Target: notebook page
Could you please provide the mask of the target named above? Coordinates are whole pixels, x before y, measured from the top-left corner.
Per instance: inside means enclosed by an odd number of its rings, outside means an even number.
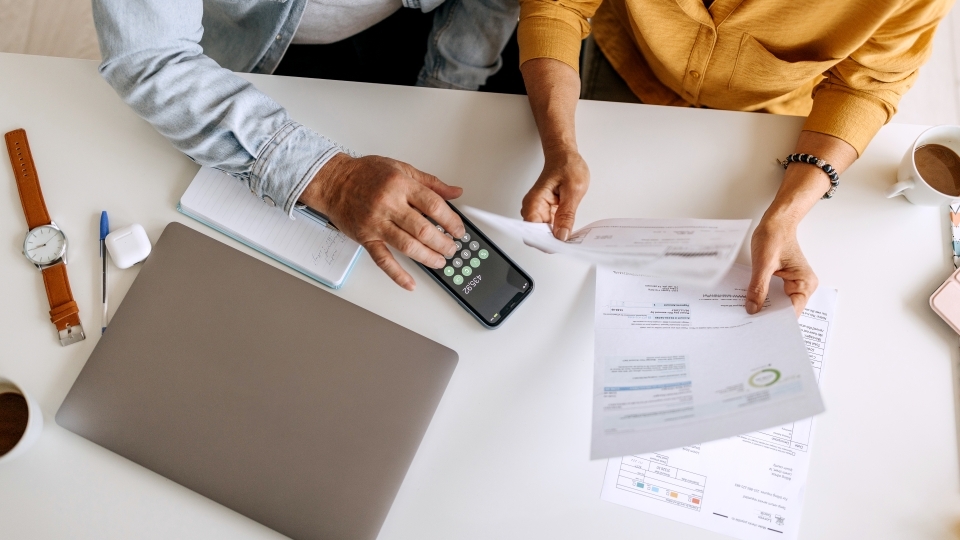
[[[218,170],[202,167],[180,200],[180,208],[188,215],[202,221],[282,262],[326,284],[337,287],[342,283],[359,253],[360,246],[337,230],[295,213],[296,219],[291,220],[280,208],[269,206],[257,197],[240,181]]]

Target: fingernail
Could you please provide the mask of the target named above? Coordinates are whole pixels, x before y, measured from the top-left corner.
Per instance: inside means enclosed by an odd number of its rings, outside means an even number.
[[[437,258],[434,263],[434,267],[438,269],[444,267],[445,265],[445,259],[441,258]]]
[[[746,311],[750,314],[755,314],[758,310],[758,306],[756,302],[752,301],[747,301],[746,306]]]
[[[566,228],[560,228],[555,231],[555,235],[559,240],[563,241],[567,241],[570,231]]]
[[[453,257],[457,252],[456,246],[455,245],[451,245],[451,247],[447,254],[448,257]]]

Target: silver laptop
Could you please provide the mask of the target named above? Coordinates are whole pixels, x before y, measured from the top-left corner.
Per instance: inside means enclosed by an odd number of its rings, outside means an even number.
[[[167,226],[57,414],[57,424],[294,539],[374,539],[380,529],[458,361],[457,353],[176,222]]]

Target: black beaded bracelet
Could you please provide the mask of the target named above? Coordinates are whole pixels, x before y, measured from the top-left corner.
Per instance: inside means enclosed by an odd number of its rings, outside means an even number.
[[[829,190],[823,195],[822,199],[828,199],[832,198],[839,186],[839,176],[834,168],[823,160],[812,155],[800,153],[795,153],[787,156],[783,161],[776,160],[785,170],[792,163],[805,163],[814,165],[821,169],[827,174],[830,179],[831,186]]]

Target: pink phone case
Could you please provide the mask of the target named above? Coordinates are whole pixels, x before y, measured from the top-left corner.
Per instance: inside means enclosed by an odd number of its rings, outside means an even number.
[[[930,296],[930,306],[954,331],[960,334],[960,269],[958,269]]]

